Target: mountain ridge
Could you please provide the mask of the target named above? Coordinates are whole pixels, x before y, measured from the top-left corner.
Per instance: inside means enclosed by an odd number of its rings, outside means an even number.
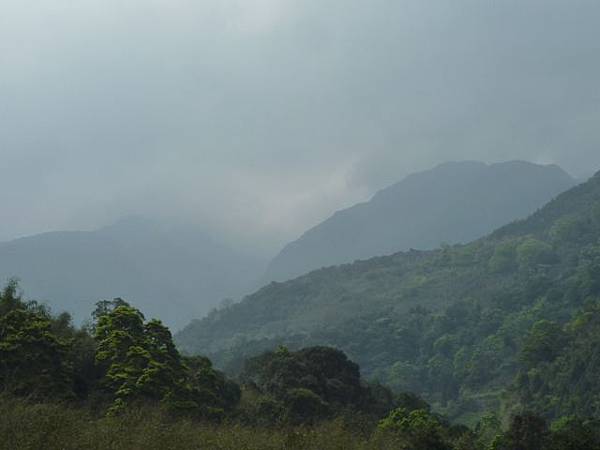
[[[29,294],[43,302],[50,298],[49,306],[55,311],[70,310],[78,322],[87,318],[94,302],[115,297],[121,297],[147,310],[150,314],[161,317],[170,325],[176,327],[184,325],[188,317],[204,314],[224,298],[237,296],[253,286],[259,275],[262,262],[219,243],[200,229],[163,223],[142,218],[128,218],[97,230],[87,231],[52,231],[0,243],[0,277],[5,279],[16,276]]]
[[[193,322],[176,335],[177,344],[185,352],[207,354],[221,367],[234,374],[240,370],[239,363],[242,359],[283,344],[296,349],[308,345],[327,345],[341,349],[358,362],[368,378],[379,380],[399,391],[414,391],[431,401],[437,408],[456,418],[500,407],[505,391],[521,368],[521,349],[536,322],[543,320],[566,324],[585,303],[600,298],[600,199],[600,171],[588,181],[561,194],[525,219],[508,224],[468,244],[447,245],[435,250],[412,250],[317,270],[292,280],[271,283],[236,304]]]
[[[370,200],[336,212],[326,220],[306,231],[301,237],[285,246],[269,265],[262,279],[264,283],[294,278],[315,269],[414,248],[433,249],[443,242],[451,243],[468,242],[481,236],[504,224],[527,215],[559,193],[575,185],[574,179],[556,165],[538,165],[523,161],[488,164],[476,161],[442,163],[432,169],[409,175],[399,182],[377,192]]]

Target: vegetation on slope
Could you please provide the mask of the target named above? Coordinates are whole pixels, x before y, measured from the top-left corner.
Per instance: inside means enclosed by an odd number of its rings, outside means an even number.
[[[504,227],[487,237],[466,245],[448,246],[429,252],[412,251],[321,270],[288,282],[271,284],[237,304],[194,322],[175,338],[187,353],[207,352],[216,364],[232,374],[239,373],[245,358],[282,344],[294,349],[310,345],[326,345],[340,348],[359,364],[368,378],[378,380],[399,391],[408,390],[420,394],[449,416],[471,424],[486,411],[500,409],[507,388],[523,368],[522,352],[526,341],[540,321],[551,321],[561,327],[573,318],[584,305],[598,301],[600,294],[600,174],[564,193],[527,219]],[[575,413],[576,409],[562,408],[559,413]]]
[[[248,360],[237,384],[213,369],[209,359],[201,357],[182,357],[173,344],[169,330],[157,320],[146,321],[142,313],[121,299],[98,302],[90,327],[78,329],[71,326],[68,314],[53,316],[44,306],[22,300],[15,283],[9,283],[0,296],[0,449],[165,449],[320,449],[481,450],[600,450],[600,434],[597,420],[564,416],[550,425],[543,417],[526,413],[516,414],[504,428],[495,415],[483,417],[473,429],[449,423],[444,417],[432,412],[428,404],[413,393],[396,394],[381,385],[367,384],[361,379],[359,367],[341,351],[326,347],[312,347],[294,351],[283,347]],[[552,324],[540,322],[528,337],[523,355],[530,362],[548,361],[552,354],[558,359],[566,346],[579,342],[578,333],[595,323],[587,308],[573,324],[574,335],[571,340]]]

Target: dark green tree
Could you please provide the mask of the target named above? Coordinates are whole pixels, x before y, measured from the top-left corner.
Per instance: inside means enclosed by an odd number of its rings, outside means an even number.
[[[548,446],[548,450],[600,450],[600,421],[596,420],[585,420],[572,416],[565,416],[554,423],[551,428],[551,442]]]
[[[67,398],[73,396],[73,371],[68,359],[72,344],[72,340],[57,334],[51,317],[47,310],[34,302],[25,302],[18,292],[18,283],[12,279],[0,294],[0,385],[6,391],[19,395],[25,395],[43,398],[50,396]]]
[[[98,364],[105,371],[101,385],[113,396],[112,405],[108,413],[114,414],[124,409],[130,404],[150,401],[160,403],[171,412],[214,417],[221,417],[225,410],[234,406],[240,399],[239,388],[214,369],[209,359],[199,357],[182,358],[175,346],[169,329],[157,320],[151,320],[145,323],[141,312],[118,299],[112,302],[102,302],[96,312],[95,339],[97,343],[96,360]]]
[[[550,437],[546,422],[543,418],[533,414],[527,413],[515,416],[512,421],[509,429],[503,437],[491,445],[494,450],[546,450],[550,441]]]
[[[160,342],[161,334],[159,328],[151,325],[151,332],[149,337],[141,312],[130,306],[118,306],[108,312],[98,317],[95,333],[95,338],[97,343],[96,360],[105,370],[105,375],[102,383],[105,388],[115,396],[110,412],[114,413],[125,407],[130,402],[145,399],[162,400],[173,384],[169,373],[171,369],[166,367],[163,361],[155,358],[166,356],[167,350],[160,352],[165,344]]]
[[[404,450],[452,450],[451,444],[446,436],[446,431],[441,421],[435,416],[425,410],[416,410],[409,412],[403,408],[398,408],[391,412],[387,417],[380,421],[378,428],[380,432],[393,435],[397,444],[397,448]]]

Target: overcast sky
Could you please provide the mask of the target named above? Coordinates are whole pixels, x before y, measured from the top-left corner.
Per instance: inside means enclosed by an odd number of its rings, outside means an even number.
[[[374,191],[411,173],[448,160],[474,159],[488,161],[519,159],[558,164],[577,177],[600,168],[600,2],[571,0],[296,0],[0,0],[0,240],[54,229],[95,228],[132,213],[193,222],[273,249],[341,208],[369,197]]]

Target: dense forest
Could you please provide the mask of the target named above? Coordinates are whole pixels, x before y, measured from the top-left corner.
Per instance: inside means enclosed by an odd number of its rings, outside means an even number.
[[[597,365],[594,350],[599,339],[594,327],[600,316],[600,174],[564,193],[525,220],[512,223],[477,241],[464,245],[446,246],[434,251],[410,251],[320,270],[284,283],[272,283],[238,304],[215,311],[203,320],[194,322],[174,338],[186,352],[207,354],[221,368],[233,375],[238,374],[246,358],[283,344],[293,349],[320,344],[339,348],[360,365],[366,378],[386,384],[396,391],[413,391],[431,403],[435,410],[460,423],[473,425],[489,411],[501,411],[508,415],[525,406],[551,420],[570,414],[597,415],[600,385],[591,381]]]
[[[518,394],[562,412],[576,405],[581,415],[565,415],[552,422],[524,410],[504,419],[491,413],[481,418],[473,429],[451,423],[416,394],[396,392],[361,378],[359,366],[338,349],[316,346],[293,351],[283,346],[247,360],[235,381],[213,368],[209,358],[182,356],[173,343],[170,331],[158,319],[146,320],[142,313],[122,299],[98,302],[89,322],[82,328],[74,327],[67,312],[56,316],[37,302],[24,300],[15,281],[8,284],[0,295],[0,449],[195,449],[350,449],[473,450],[600,449],[600,428],[595,420],[594,398],[583,394],[592,381],[594,366],[569,390],[577,364],[588,356],[599,336],[598,307],[588,306],[564,329],[549,322],[539,322],[528,337],[525,354],[529,370],[520,375],[515,387]],[[568,391],[570,403],[549,402],[545,396]],[[562,368],[551,376],[541,376],[547,364]]]
[[[510,224],[469,245],[445,246],[435,251],[411,251],[321,270],[285,283],[273,283],[238,304],[227,306],[196,322],[175,338],[160,320],[147,318],[133,305],[120,298],[99,301],[83,326],[76,326],[68,313],[55,314],[45,305],[25,298],[17,282],[11,280],[0,294],[0,449],[193,449],[390,449],[413,450],[600,450],[600,386],[597,381],[600,340],[600,174],[558,197],[526,220]]]

